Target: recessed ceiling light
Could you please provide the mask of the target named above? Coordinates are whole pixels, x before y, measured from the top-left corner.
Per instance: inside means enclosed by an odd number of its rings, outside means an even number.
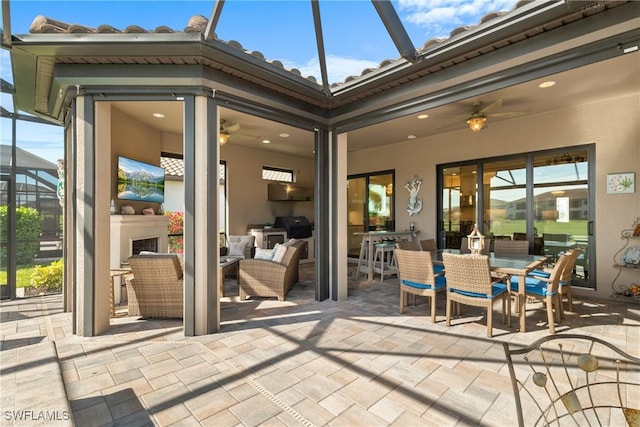
[[[540,88],[548,88],[553,86],[557,83],[554,81],[546,81],[541,83],[537,86]]]
[[[291,135],[287,133],[280,133],[279,136],[283,138],[287,138]]]
[[[429,117],[429,115],[427,114],[421,114],[416,117],[419,119],[425,119]]]
[[[415,135],[411,134],[412,135],[408,135],[407,138],[408,139],[413,140],[411,139],[416,139],[417,137]]]
[[[160,118],[164,118],[165,116],[164,114],[156,112],[156,113],[151,114],[154,116],[152,117]]]
[[[270,140],[266,139],[262,140],[262,143],[265,144],[269,144],[270,142]]]

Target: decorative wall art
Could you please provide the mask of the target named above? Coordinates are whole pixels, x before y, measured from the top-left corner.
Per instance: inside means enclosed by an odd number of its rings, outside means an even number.
[[[635,173],[631,172],[632,173],[613,173],[607,175],[607,194],[626,194],[635,192]]]
[[[410,216],[417,214],[422,210],[422,200],[418,197],[418,193],[423,180],[416,175],[414,175],[413,181],[408,181],[405,185],[405,187],[409,193],[409,199],[407,212],[408,212]]]

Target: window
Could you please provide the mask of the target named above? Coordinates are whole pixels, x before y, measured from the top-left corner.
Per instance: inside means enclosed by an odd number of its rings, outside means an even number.
[[[527,239],[530,243],[530,253],[546,256],[551,264],[557,259],[558,254],[565,250],[580,247],[582,251],[573,275],[572,285],[594,288],[593,265],[589,258],[594,243],[591,228],[593,190],[587,178],[594,170],[593,145],[587,145],[487,159],[438,166],[439,184],[439,245],[444,248],[460,248],[462,237],[469,234],[473,224],[477,224],[481,232],[488,237],[490,251],[496,239]]]
[[[263,166],[262,171],[262,180],[268,180],[286,182],[294,182],[294,174],[293,170]]]

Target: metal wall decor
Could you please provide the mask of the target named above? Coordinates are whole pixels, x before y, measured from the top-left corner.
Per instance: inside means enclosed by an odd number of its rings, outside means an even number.
[[[410,216],[417,214],[422,210],[422,200],[418,197],[418,193],[423,180],[416,175],[415,174],[413,180],[409,181],[405,184],[405,187],[409,193],[409,199],[407,212],[408,212]]]

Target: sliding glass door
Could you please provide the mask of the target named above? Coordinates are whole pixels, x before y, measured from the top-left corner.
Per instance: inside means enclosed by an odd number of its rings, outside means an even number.
[[[588,180],[589,166],[589,150],[570,150],[559,154],[544,154],[534,156],[533,165],[533,214],[534,232],[544,255],[548,256],[551,261],[555,261],[561,251],[581,247],[582,252],[578,259],[572,284],[578,282],[583,285],[587,282],[589,274],[590,204]]]
[[[477,213],[477,166],[475,165],[463,165],[444,168],[442,173],[443,185],[440,193],[443,201],[443,209],[442,214],[444,227],[443,234],[443,247],[459,249],[463,238],[472,232],[474,225],[478,220]]]
[[[526,216],[527,212],[526,193],[526,169],[525,158],[520,158],[488,162],[483,165],[483,201],[484,223],[481,229],[484,235],[488,237],[489,250],[493,250],[494,240],[499,239],[507,239],[526,240]]]
[[[347,181],[348,235],[348,254],[355,257],[359,256],[362,233],[374,230],[395,230],[394,189],[395,171],[382,171],[349,176]]]
[[[471,232],[473,224],[477,223],[491,250],[496,239],[524,240],[529,241],[529,253],[547,256],[552,265],[560,252],[580,247],[582,251],[577,263],[572,284],[576,286],[591,287],[596,286],[590,279],[593,275],[589,258],[594,244],[592,233],[593,209],[591,205],[592,190],[589,186],[589,175],[593,173],[593,145],[517,155],[496,159],[485,159],[459,164],[438,165],[440,191],[439,234],[439,246],[445,248],[459,248],[461,239]]]

